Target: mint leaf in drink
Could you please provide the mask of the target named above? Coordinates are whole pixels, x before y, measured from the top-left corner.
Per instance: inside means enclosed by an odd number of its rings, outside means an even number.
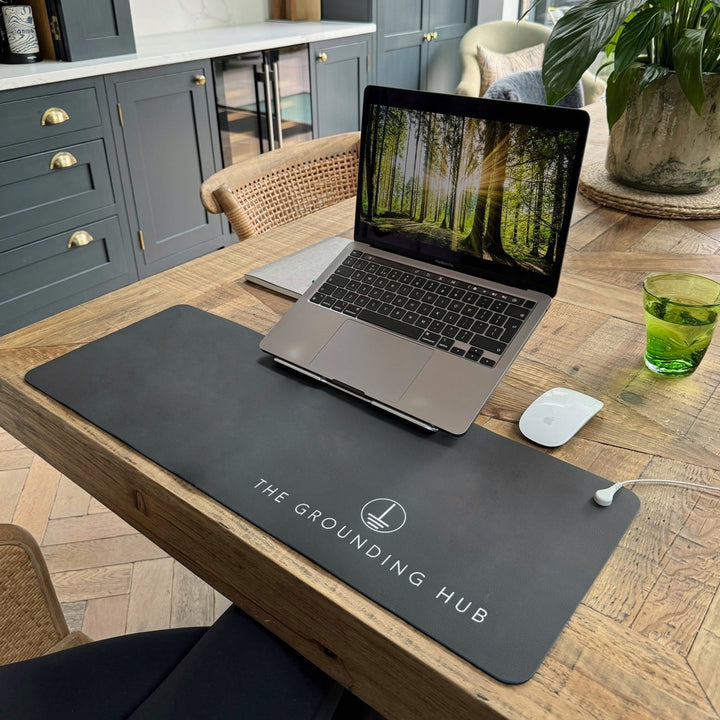
[[[657,301],[650,302],[649,312],[655,317],[659,319],[664,319],[665,317],[668,302],[670,302],[669,298],[661,298]]]
[[[680,324],[687,325],[699,325],[704,324],[690,313],[690,312],[686,310],[682,310],[679,315]]]
[[[702,319],[695,317],[690,311],[684,310],[679,313],[680,324],[687,325],[693,325],[698,326],[707,324],[707,322]]]

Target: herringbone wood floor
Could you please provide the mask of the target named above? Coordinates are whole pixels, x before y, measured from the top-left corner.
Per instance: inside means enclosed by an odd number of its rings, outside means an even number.
[[[187,570],[181,565],[0,428],[0,522],[11,522],[27,528],[41,545],[56,589],[70,628],[81,630],[94,639],[153,629],[210,624],[229,606],[229,601]]]

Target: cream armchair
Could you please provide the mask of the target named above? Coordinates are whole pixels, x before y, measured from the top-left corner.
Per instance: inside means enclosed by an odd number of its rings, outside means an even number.
[[[546,43],[551,31],[549,27],[537,23],[525,21],[494,21],[475,26],[468,31],[461,40],[459,48],[461,59],[462,73],[460,82],[455,90],[455,94],[477,97],[481,95],[481,73],[477,51],[479,45],[486,49],[497,53],[506,54],[533,47],[541,43]],[[605,83],[591,71],[586,71],[581,78],[586,106],[601,98],[605,90]]]

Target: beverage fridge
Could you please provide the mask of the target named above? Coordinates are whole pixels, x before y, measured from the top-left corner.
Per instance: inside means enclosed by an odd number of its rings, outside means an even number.
[[[309,56],[308,45],[295,46],[224,57],[213,60],[217,110],[222,148],[223,165],[228,166],[241,160],[278,148],[312,138],[312,121]]]

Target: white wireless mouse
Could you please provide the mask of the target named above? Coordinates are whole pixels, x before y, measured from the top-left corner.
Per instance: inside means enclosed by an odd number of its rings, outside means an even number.
[[[557,447],[567,442],[603,407],[604,403],[590,396],[568,388],[555,387],[549,390],[532,402],[520,418],[519,428],[525,437],[538,444],[548,447]]]

